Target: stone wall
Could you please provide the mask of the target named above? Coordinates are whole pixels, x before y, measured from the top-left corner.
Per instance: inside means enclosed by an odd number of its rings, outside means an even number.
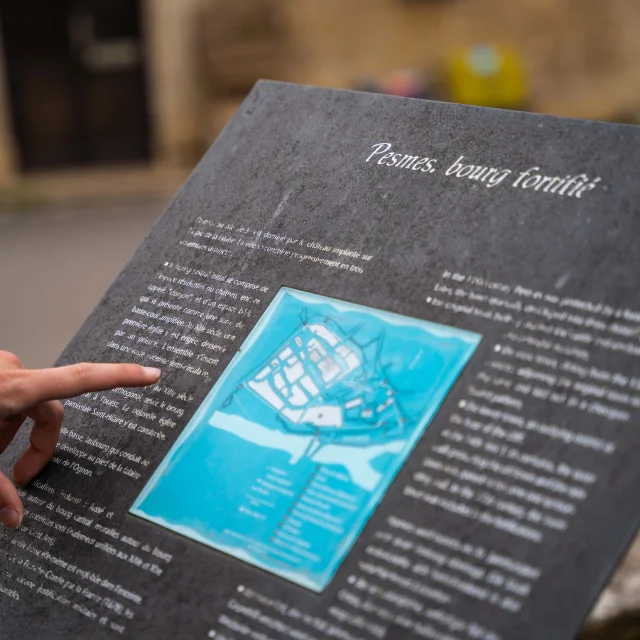
[[[158,163],[172,166],[191,165],[202,148],[202,124],[203,110],[207,109],[207,97],[202,88],[202,71],[198,57],[198,49],[194,37],[198,30],[198,18],[202,7],[208,0],[144,0],[144,32],[146,36],[149,102],[151,113],[153,156]]]
[[[635,87],[640,72],[640,2],[632,0],[492,0],[424,2],[413,0],[270,0],[282,10],[291,38],[287,63],[264,75],[270,78],[338,88],[352,88],[357,81],[404,68],[422,68],[433,72],[436,79],[452,51],[487,42],[510,46],[519,51],[525,62],[532,91],[531,110],[564,116],[616,120],[640,111],[640,98]],[[217,134],[239,102],[239,97],[223,99],[210,96],[207,116],[203,122],[203,135],[208,141]],[[225,21],[224,0],[201,0],[200,12],[211,13],[213,19]]]
[[[296,55],[292,62],[291,77],[298,81],[325,86],[349,87],[355,78],[406,67],[421,66],[438,69],[452,50],[484,42],[511,45],[521,52],[528,68],[534,95],[533,108],[538,111],[570,116],[604,118],[614,117],[619,112],[640,106],[636,85],[640,70],[640,2],[633,0],[495,0],[422,2],[398,0],[278,0],[285,5],[293,27]]]

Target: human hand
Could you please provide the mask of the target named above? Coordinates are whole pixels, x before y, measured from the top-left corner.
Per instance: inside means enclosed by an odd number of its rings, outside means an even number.
[[[18,485],[26,484],[39,474],[53,456],[59,437],[64,411],[59,399],[77,396],[90,391],[102,391],[118,387],[148,386],[157,382],[161,374],[160,370],[133,364],[93,364],[85,363],[49,369],[27,370],[16,356],[8,352],[0,351],[0,454],[6,449],[26,419],[31,418],[34,422],[30,437],[30,444],[13,467],[13,478]],[[14,485],[8,477],[0,472],[0,522],[10,528],[18,528],[24,512],[22,503]]]

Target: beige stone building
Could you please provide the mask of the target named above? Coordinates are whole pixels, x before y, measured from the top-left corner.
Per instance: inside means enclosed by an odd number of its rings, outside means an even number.
[[[476,0],[472,2],[403,0],[60,0],[48,3],[26,0],[0,8],[0,184],[17,179],[26,172],[133,164],[166,167],[190,167],[228,118],[253,80],[260,76],[348,89],[360,78],[378,75],[400,68],[422,68],[438,74],[453,50],[485,42],[508,45],[519,51],[528,69],[533,110],[570,116],[616,119],[639,108],[640,34],[640,3],[633,0]]]

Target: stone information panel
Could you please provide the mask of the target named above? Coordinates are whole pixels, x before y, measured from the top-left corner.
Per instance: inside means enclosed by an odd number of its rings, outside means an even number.
[[[631,127],[260,81],[60,358],[59,363],[129,361],[162,368],[162,379],[152,388],[117,389],[64,400],[65,420],[56,454],[40,477],[19,491],[27,508],[21,528],[0,533],[0,635],[4,638],[215,638],[219,640],[571,640],[632,539],[639,523],[640,452],[640,252],[634,248],[640,233],[640,130]],[[23,432],[1,458],[7,472],[29,436]]]

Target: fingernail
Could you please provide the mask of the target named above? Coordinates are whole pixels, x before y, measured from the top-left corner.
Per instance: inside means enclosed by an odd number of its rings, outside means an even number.
[[[151,378],[156,378],[154,379],[160,378],[161,374],[161,370],[157,368],[149,367],[143,367],[143,369],[147,375]]]
[[[5,527],[10,528],[17,528],[20,524],[22,520],[22,515],[16,508],[12,507],[5,507],[0,510],[0,521]]]

